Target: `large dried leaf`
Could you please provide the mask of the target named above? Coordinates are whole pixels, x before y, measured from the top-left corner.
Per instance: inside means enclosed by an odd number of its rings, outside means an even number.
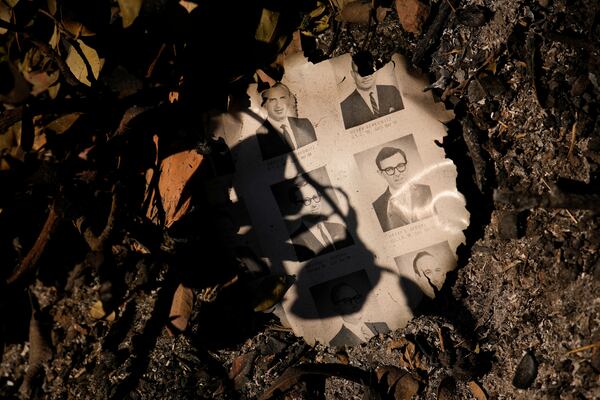
[[[84,60],[75,48],[71,46],[67,57],[66,62],[74,76],[82,83],[88,86],[91,86],[91,82],[88,76],[88,68]],[[97,79],[104,62],[104,60],[100,59],[96,51],[92,48],[88,46],[81,40],[77,40],[83,54],[91,70],[94,79]]]
[[[178,333],[184,332],[187,327],[189,319],[191,315],[193,307],[193,298],[194,298],[192,289],[179,284],[173,296],[169,317],[169,323],[168,330],[171,335]]]
[[[138,16],[141,9],[142,4],[142,0],[118,0],[118,2],[122,19],[122,23],[124,28],[130,27]]]
[[[160,175],[158,185],[162,207],[165,218],[164,223],[167,228],[186,214],[191,204],[192,187],[190,180],[201,164],[204,157],[194,150],[188,150],[171,155],[162,161],[160,169]],[[149,215],[153,214],[154,210],[149,210]]]
[[[255,40],[267,43],[272,43],[276,37],[276,31],[277,25],[279,18],[279,12],[274,11],[263,8],[260,21],[255,33]]]

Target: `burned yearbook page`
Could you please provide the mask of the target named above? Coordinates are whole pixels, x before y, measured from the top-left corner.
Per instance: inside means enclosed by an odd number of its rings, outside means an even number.
[[[463,196],[456,189],[456,169],[439,145],[446,133],[442,122],[452,117],[423,90],[427,83],[409,74],[402,56],[395,55],[390,63],[376,71],[368,55],[345,55],[315,65],[299,57],[287,63],[283,81],[259,92],[256,86],[248,88],[249,108],[219,117],[214,128],[215,137],[230,151],[228,160],[222,153],[214,154],[215,179],[210,183],[225,226],[230,230],[229,240],[240,251],[251,253],[274,272],[295,275],[295,281],[282,302],[286,318],[296,334],[302,336],[310,343],[317,341],[334,346],[359,344],[376,334],[404,326],[411,318],[416,307],[423,298],[432,297],[443,284],[446,272],[455,268],[455,250],[464,240],[463,231],[470,221]]]

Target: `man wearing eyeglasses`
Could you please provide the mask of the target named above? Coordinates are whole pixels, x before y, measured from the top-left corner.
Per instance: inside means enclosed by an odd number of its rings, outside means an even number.
[[[378,174],[384,178],[388,184],[388,188],[372,204],[382,229],[385,232],[433,216],[432,192],[429,186],[409,181],[407,171],[408,164],[406,154],[401,149],[392,147],[383,147],[377,155],[375,160]]]
[[[262,106],[267,109],[268,116],[266,120],[263,124],[257,131],[257,137],[263,160],[267,160],[290,152],[298,149],[312,142],[316,141],[316,134],[312,123],[306,118],[296,118],[291,115],[293,96],[288,87],[281,83],[276,83],[275,85],[261,93],[262,101]]]
[[[357,88],[341,103],[342,116],[345,128],[348,129],[400,110],[404,108],[401,96],[399,91],[395,86],[389,85],[376,85],[374,61],[370,53],[362,51],[355,54],[352,58],[351,69],[350,73]]]
[[[299,262],[301,262],[309,260],[316,256],[335,251],[349,246],[355,243],[346,228],[343,224],[334,222],[327,221],[325,216],[322,213],[322,204],[323,198],[317,190],[302,177],[298,177],[294,182],[289,192],[290,201],[298,206],[301,214],[300,223],[299,227],[292,232],[291,236],[291,240]]]

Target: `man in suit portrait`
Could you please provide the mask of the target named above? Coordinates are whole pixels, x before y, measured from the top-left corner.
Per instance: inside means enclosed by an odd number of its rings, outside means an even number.
[[[346,130],[394,112],[404,108],[401,96],[399,91],[395,86],[389,85],[376,85],[374,62],[370,52],[358,52],[352,58],[351,69],[350,73],[357,88],[345,99],[341,103],[342,116],[345,128]]]
[[[288,87],[281,83],[276,83],[275,85],[261,93],[262,101],[262,106],[267,109],[268,117],[257,131],[257,137],[263,160],[267,160],[290,152],[298,149],[317,140],[315,130],[311,122],[306,118],[297,118],[291,115],[292,101],[293,97]]]
[[[441,262],[433,255],[427,251],[420,251],[415,256],[412,263],[415,276],[420,285],[425,288],[425,292],[431,297],[434,297],[435,293],[441,289],[445,280],[446,272]]]
[[[306,261],[316,256],[332,252],[353,245],[354,241],[344,225],[340,223],[327,221],[327,219],[322,213],[322,196],[311,184],[306,181],[304,177],[300,176],[294,180],[288,193],[290,201],[300,207],[301,218],[298,220],[299,224],[291,233],[291,240],[299,262]]]
[[[335,347],[340,347],[344,345],[353,346],[361,343],[380,333],[385,333],[390,330],[388,326],[385,322],[367,322],[363,320],[361,309],[364,304],[364,300],[365,294],[361,294],[356,288],[348,283],[342,282],[333,286],[330,293],[330,300],[337,315],[341,317],[343,321],[341,328],[329,342],[330,346]]]
[[[378,174],[388,183],[388,187],[372,204],[377,217],[384,232],[433,216],[434,211],[431,188],[427,185],[414,183],[407,179],[407,156],[401,149],[393,147],[383,147],[378,153],[375,160]]]

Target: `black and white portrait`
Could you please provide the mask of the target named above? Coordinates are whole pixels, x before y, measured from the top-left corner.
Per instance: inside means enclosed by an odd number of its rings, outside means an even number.
[[[261,92],[261,104],[267,113],[267,117],[263,124],[257,130],[256,135],[262,156],[262,160],[267,160],[290,152],[298,149],[317,140],[314,127],[310,120],[306,118],[298,118],[293,113],[295,98],[288,87],[281,83],[276,83],[275,85]]]
[[[361,172],[366,178],[375,180],[380,183],[381,191],[373,200],[372,206],[383,233],[430,217],[434,215],[434,208],[431,187],[427,185],[419,183],[419,175],[423,168],[412,134],[369,149],[360,153],[355,154],[355,158]]]
[[[319,315],[323,318],[338,316],[342,318],[342,325],[339,330],[329,342],[331,346],[337,347],[345,345],[355,345],[361,343],[376,334],[389,331],[388,325],[384,322],[374,322],[366,321],[362,310],[367,296],[373,289],[365,270],[360,270],[316,285],[310,288],[310,292]]]
[[[301,262],[309,260],[316,256],[332,252],[352,245],[354,242],[344,223],[338,218],[331,218],[335,215],[340,215],[336,212],[337,198],[335,192],[332,188],[325,166],[311,172],[300,175],[293,179],[278,183],[272,186],[273,193],[282,215],[286,221],[290,235],[290,239],[297,257],[297,260]]]
[[[394,258],[399,272],[412,280],[430,297],[434,297],[435,292],[442,289],[447,273],[455,268],[456,260],[448,242],[444,241],[432,245]]]
[[[351,82],[350,86],[351,92],[345,96],[340,105],[345,129],[349,129],[392,113],[403,109],[404,107],[400,92],[394,79],[392,80],[394,84],[390,84],[378,83],[378,74],[375,69],[375,64],[370,52],[361,51],[353,55],[349,70],[347,76]]]

